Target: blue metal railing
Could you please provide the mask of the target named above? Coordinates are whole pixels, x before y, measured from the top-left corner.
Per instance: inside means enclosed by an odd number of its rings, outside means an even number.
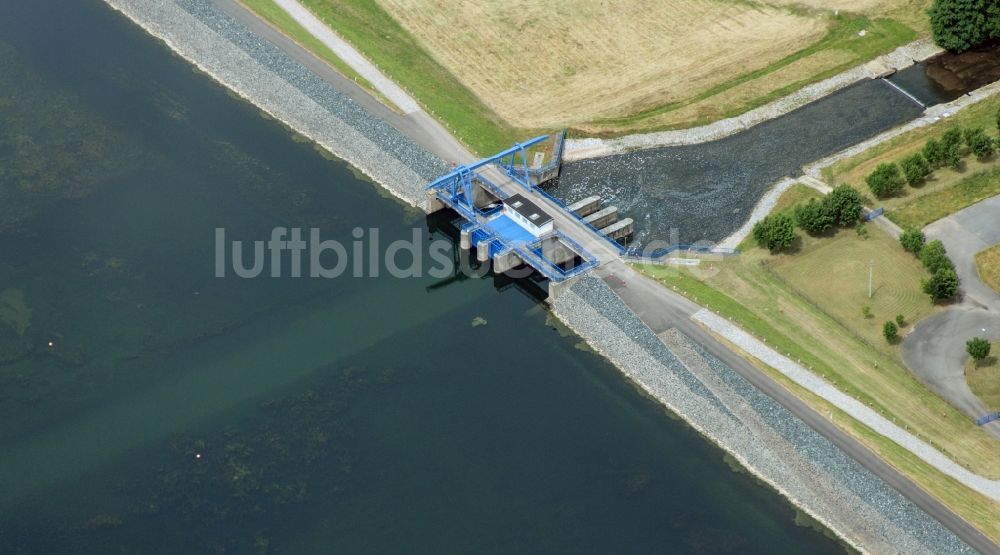
[[[884,214],[884,207],[879,208],[874,210],[866,213],[863,218],[866,221],[870,221]]]
[[[1000,419],[1000,412],[995,412],[983,416],[977,419],[976,422],[977,426],[982,426],[992,421]]]
[[[581,223],[607,242],[620,253],[624,253],[626,249],[620,243],[603,233],[598,229],[578,214],[568,209],[568,207],[564,202],[550,194],[541,187],[536,186],[533,189],[555,203],[565,211],[571,215]]]

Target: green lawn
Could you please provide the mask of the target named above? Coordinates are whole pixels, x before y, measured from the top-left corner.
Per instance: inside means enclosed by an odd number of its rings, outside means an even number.
[[[821,200],[825,195],[810,187],[797,183],[788,188],[779,198],[771,212],[776,213],[795,208],[797,205],[806,203],[811,199]]]

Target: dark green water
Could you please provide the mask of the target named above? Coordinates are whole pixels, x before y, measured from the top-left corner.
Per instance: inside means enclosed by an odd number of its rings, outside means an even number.
[[[213,229],[224,226],[233,239],[265,239],[273,226],[322,227],[324,236],[349,242],[352,227],[378,227],[386,242],[428,225],[426,218],[380,196],[377,190],[226,92],[99,2],[0,2],[0,553],[63,553],[539,551],[838,552],[843,548],[812,528],[795,525],[795,510],[774,493],[729,468],[720,452],[623,381],[615,369],[552,327],[536,300],[512,287],[499,291],[491,279],[457,281],[437,289],[433,279],[215,279]]]

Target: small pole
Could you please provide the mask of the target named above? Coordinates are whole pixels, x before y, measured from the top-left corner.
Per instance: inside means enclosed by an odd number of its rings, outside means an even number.
[[[872,287],[873,265],[873,261],[874,260],[870,259],[868,265],[869,272],[868,289],[868,296],[871,300],[873,294]]]

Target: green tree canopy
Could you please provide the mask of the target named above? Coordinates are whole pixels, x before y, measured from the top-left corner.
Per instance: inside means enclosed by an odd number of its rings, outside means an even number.
[[[1000,4],[994,0],[936,0],[929,11],[933,37],[938,46],[954,52],[961,52],[993,38],[1000,38]]]
[[[986,358],[990,354],[991,348],[990,342],[983,338],[977,337],[969,340],[966,344],[966,349],[971,358],[978,362]]]
[[[924,181],[931,172],[931,166],[921,153],[917,152],[906,157],[902,160],[901,164],[904,175],[907,181],[912,187]]]
[[[942,268],[954,268],[953,264],[947,255],[946,250],[943,244],[940,240],[933,240],[922,247],[920,254],[921,260],[924,266],[932,273],[936,272]]]
[[[907,229],[900,236],[900,242],[904,248],[906,250],[919,256],[926,242],[926,237],[922,231],[914,229]]]
[[[959,285],[959,279],[953,267],[949,266],[943,266],[933,273],[931,277],[923,283],[924,292],[931,296],[932,299],[936,301],[951,299],[957,294]]]
[[[772,253],[777,252],[790,246],[795,241],[794,223],[792,217],[783,213],[768,216],[758,222],[753,229],[753,235],[758,244],[769,249]]]
[[[874,195],[880,198],[885,198],[897,195],[901,192],[904,184],[903,178],[898,167],[895,163],[882,163],[866,178],[866,182]]]
[[[886,321],[883,327],[883,334],[887,342],[891,343],[895,341],[898,337],[898,327],[896,323],[891,321]]]
[[[863,200],[861,194],[855,189],[845,184],[843,184],[833,189],[825,198],[823,202],[827,203],[829,212],[834,220],[834,224],[846,227],[852,226],[860,220],[863,209]]]

